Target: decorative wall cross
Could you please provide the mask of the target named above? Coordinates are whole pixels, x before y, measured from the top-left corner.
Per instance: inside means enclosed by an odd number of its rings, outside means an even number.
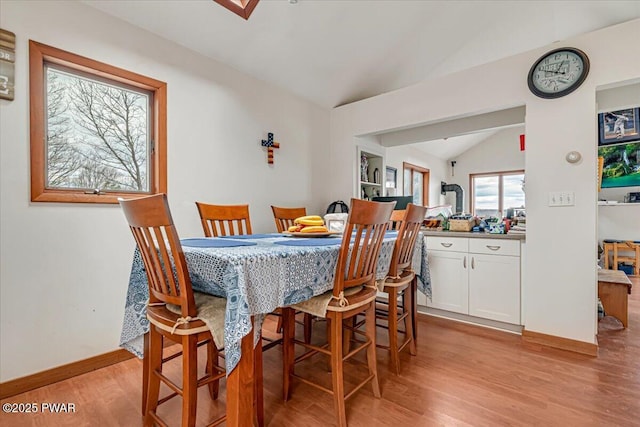
[[[268,164],[273,164],[274,162],[274,149],[276,149],[280,147],[279,143],[278,142],[274,142],[274,138],[273,133],[269,132],[267,140],[262,139],[262,144],[260,144],[264,147],[267,147],[268,155]]]

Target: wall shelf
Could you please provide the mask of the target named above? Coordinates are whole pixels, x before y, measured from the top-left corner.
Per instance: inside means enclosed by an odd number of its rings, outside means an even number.
[[[623,202],[613,203],[608,203],[599,201],[598,204],[598,206],[602,207],[603,206],[640,206],[640,203],[627,203]]]
[[[380,196],[384,196],[384,189],[382,185],[385,174],[385,165],[383,155],[373,152],[366,148],[362,147],[358,147],[357,156],[359,168],[358,173],[358,189],[357,197],[370,201],[373,197]]]

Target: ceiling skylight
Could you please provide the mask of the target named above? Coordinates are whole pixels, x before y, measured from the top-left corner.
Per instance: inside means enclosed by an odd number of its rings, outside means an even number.
[[[236,14],[247,20],[253,11],[259,1],[260,0],[213,0],[217,3],[221,5]]]

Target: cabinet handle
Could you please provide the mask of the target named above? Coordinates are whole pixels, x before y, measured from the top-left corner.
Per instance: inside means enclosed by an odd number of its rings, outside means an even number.
[[[464,256],[463,262],[463,266],[466,270],[467,266],[467,258],[468,257]]]
[[[443,242],[439,243],[444,247],[448,248],[452,246],[452,243],[441,243]]]
[[[502,247],[498,245],[487,245],[485,246],[491,250],[496,251],[500,249]]]
[[[475,267],[475,257],[472,257],[471,262],[471,268],[474,269]]]

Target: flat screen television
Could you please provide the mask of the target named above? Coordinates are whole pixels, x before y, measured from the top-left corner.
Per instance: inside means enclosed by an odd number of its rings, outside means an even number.
[[[598,156],[603,158],[602,180],[601,188],[606,188],[621,187],[640,186],[640,141],[633,143],[626,143],[602,146],[598,147]]]
[[[381,196],[379,197],[373,197],[371,201],[381,202],[385,202],[396,201],[396,205],[394,210],[402,210],[406,209],[408,204],[413,202],[413,196],[387,196],[383,197]]]

